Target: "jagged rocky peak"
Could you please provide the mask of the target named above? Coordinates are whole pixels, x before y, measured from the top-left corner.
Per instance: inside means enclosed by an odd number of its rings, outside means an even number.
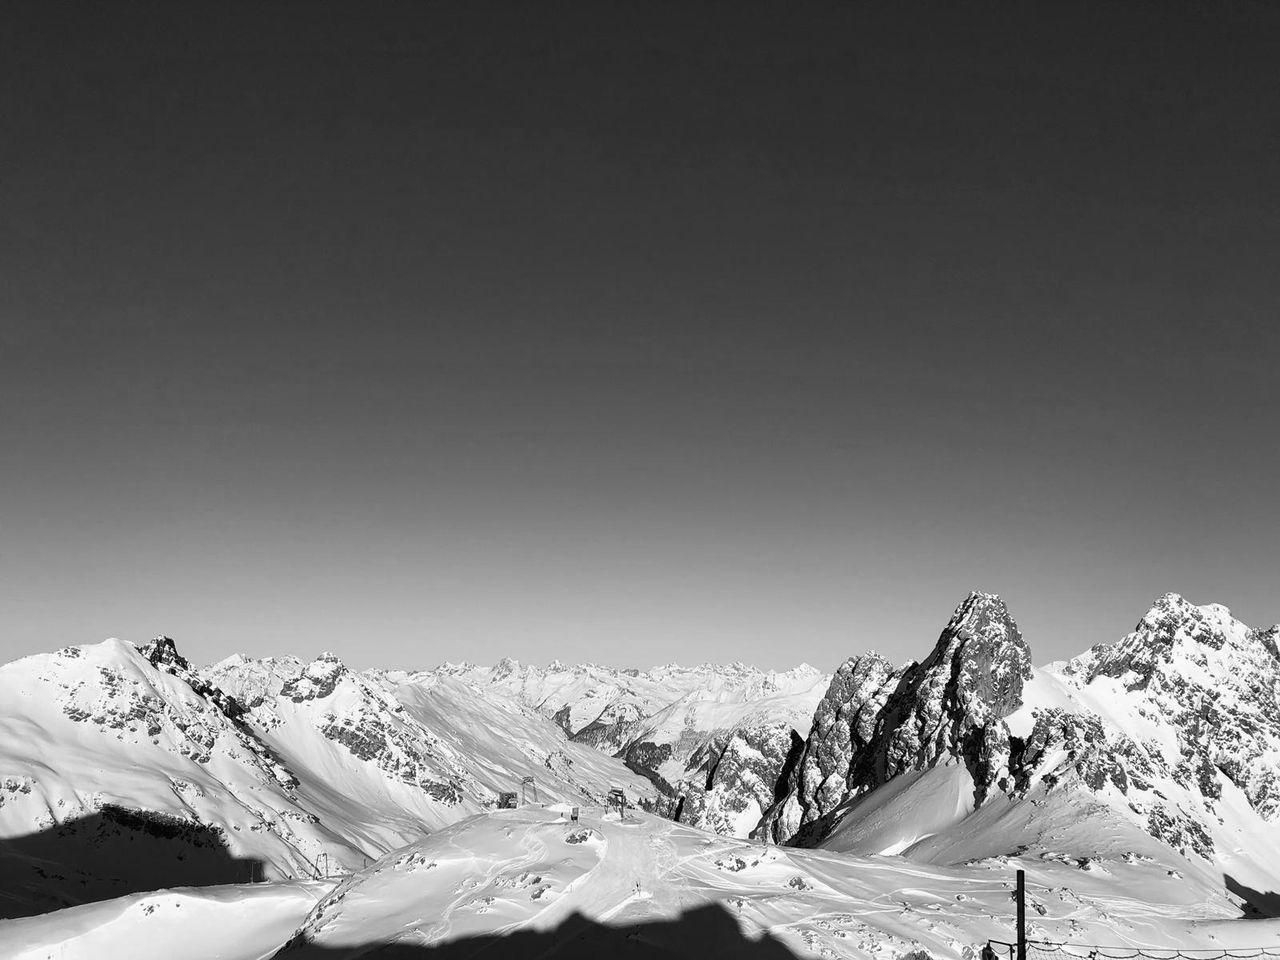
[[[498,680],[504,678],[521,671],[522,666],[517,660],[508,657],[504,657],[497,662],[492,669],[492,675],[493,679]]]
[[[306,665],[298,675],[288,680],[282,688],[281,694],[296,702],[324,698],[333,693],[339,683],[349,674],[349,670],[337,656],[325,651],[317,659]]]
[[[932,655],[921,668],[927,672],[935,664],[950,669],[953,687],[948,689],[952,703],[978,724],[990,717],[1004,717],[1021,706],[1023,684],[1032,678],[1031,653],[1006,605],[998,596],[974,591],[959,605],[941,636]]]
[[[791,838],[804,826],[838,807],[848,793],[850,766],[871,740],[885,703],[897,683],[898,676],[891,663],[874,652],[847,659],[837,670],[816,709],[812,727],[799,758],[787,767],[785,782],[779,784],[779,799],[762,819],[758,834],[780,842]]]
[[[974,591],[957,608],[926,661],[906,668],[878,723],[872,749],[851,773],[851,788],[870,789],[907,770],[927,768],[941,757],[962,757],[974,772],[980,799],[985,790],[980,769],[989,763],[985,753],[1000,720],[1021,706],[1023,685],[1033,677],[1030,651],[1003,601],[998,596]]]
[[[997,595],[973,591],[957,607],[928,658],[896,669],[875,652],[849,659],[839,668],[815,713],[813,728],[777,804],[762,819],[760,832],[782,842],[800,834],[803,842],[815,840],[829,817],[844,801],[868,792],[900,774],[952,760],[963,762],[974,777],[975,801],[981,803],[1007,761],[1009,730],[1002,719],[1021,707],[1023,687],[1033,676],[1030,651],[1004,602]]]
[[[1222,792],[1218,772],[1239,787],[1255,811],[1266,821],[1280,820],[1280,714],[1280,663],[1276,643],[1280,628],[1251,629],[1219,604],[1196,605],[1172,592],[1157,599],[1132,632],[1115,644],[1098,646],[1064,666],[1063,675],[1082,685],[1096,682],[1117,684],[1142,702],[1146,718],[1156,718],[1168,731],[1177,751],[1168,758],[1180,782],[1195,783],[1206,801],[1216,800]]]
[[[153,665],[158,668],[169,666],[188,672],[191,668],[189,662],[178,653],[175,641],[167,636],[159,636],[138,647],[139,653]]]
[[[1276,660],[1280,662],[1280,624],[1263,629],[1259,628],[1253,632],[1253,639]]]
[[[1099,645],[1070,663],[1064,670],[1087,681],[1102,675],[1121,680],[1128,689],[1158,687],[1184,680],[1181,686],[1212,687],[1216,678],[1236,673],[1245,664],[1267,672],[1279,658],[1276,642],[1280,627],[1256,631],[1233,617],[1228,607],[1215,603],[1195,605],[1176,593],[1168,593],[1158,598],[1129,635],[1113,645]]]
[[[176,643],[172,638],[163,635],[137,647],[139,655],[162,673],[166,673],[186,683],[192,690],[212,703],[231,721],[238,722],[244,714],[244,707],[236,698],[228,694],[215,683],[202,676],[178,651]]]
[[[838,669],[825,696],[818,706],[810,739],[814,747],[809,773],[821,773],[819,778],[810,777],[805,785],[810,797],[824,806],[834,806],[845,789],[851,759],[862,751],[872,740],[880,714],[898,679],[891,664],[874,651],[848,660]]]

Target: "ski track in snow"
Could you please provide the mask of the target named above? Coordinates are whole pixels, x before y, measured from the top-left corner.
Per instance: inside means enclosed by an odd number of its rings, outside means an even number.
[[[448,939],[453,927],[453,915],[461,906],[474,900],[477,894],[489,888],[499,873],[523,871],[535,865],[547,855],[547,845],[531,830],[520,835],[519,843],[524,855],[505,862],[496,860],[489,867],[480,881],[466,880],[461,884],[456,897],[441,911],[440,918],[435,924],[421,931],[421,941],[425,944],[434,944]],[[450,847],[458,852],[460,859],[470,858],[472,854],[451,839]]]

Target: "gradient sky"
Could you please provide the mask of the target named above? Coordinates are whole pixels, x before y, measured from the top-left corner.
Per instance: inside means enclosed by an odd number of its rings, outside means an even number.
[[[1280,10],[1263,2],[1096,2],[1092,3],[696,4],[14,4],[0,46],[0,660],[115,635],[138,641],[166,632],[192,660],[332,650],[355,665],[422,667],[446,660],[590,660],[619,665],[730,660],[827,668],[872,647],[893,658],[923,657],[969,588],[1004,595],[1040,663],[1119,638],[1163,591],[1224,603],[1255,626],[1280,619]]]

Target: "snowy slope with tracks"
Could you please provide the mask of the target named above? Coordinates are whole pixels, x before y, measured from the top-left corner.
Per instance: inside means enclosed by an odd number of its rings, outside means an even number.
[[[451,943],[451,957],[536,956],[815,957],[896,960],[921,949],[939,960],[971,960],[988,938],[1010,938],[1014,862],[999,858],[951,867],[912,863],[895,857],[858,857],[723,838],[635,811],[622,820],[592,809],[574,824],[560,810],[531,807],[476,816],[395,852],[325,890],[285,891],[276,909],[292,926],[266,923],[264,886],[229,888],[205,914],[219,908],[228,920],[242,915],[236,900],[243,897],[250,923],[238,934],[226,923],[208,944],[186,939],[159,909],[149,915],[134,901],[75,909],[78,939],[60,946],[64,960],[156,955],[130,952],[140,943],[188,943],[180,955],[191,960],[365,956],[381,944],[397,944],[402,950]],[[1163,867],[1143,861],[1096,866],[1049,860],[1027,862],[1031,937],[1039,939],[1211,948],[1251,945],[1280,939],[1280,921],[1242,922],[1219,884],[1169,876]],[[14,960],[47,957],[61,929],[52,917],[0,924],[0,935],[19,933]]]

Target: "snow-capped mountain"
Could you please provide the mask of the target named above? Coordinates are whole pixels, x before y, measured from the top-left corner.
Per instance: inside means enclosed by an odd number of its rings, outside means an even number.
[[[189,674],[187,664],[162,642],[137,648],[117,640],[25,658],[0,668],[0,837],[5,837],[5,898],[53,906],[127,892],[132,880],[118,872],[144,853],[133,841],[182,839],[190,849],[204,848],[208,863],[197,874],[222,880],[245,879],[253,862],[266,877],[308,875],[321,851],[359,865],[364,860],[356,847],[305,807],[294,772],[242,722],[238,705]],[[153,886],[175,871],[156,867]]]
[[[31,657],[0,667],[0,839],[7,881],[0,895],[7,911],[27,912],[167,884],[295,877],[353,869],[424,834],[495,806],[499,791],[519,791],[526,776],[542,800],[600,803],[612,786],[623,786],[633,802],[654,803],[656,790],[616,759],[566,739],[559,727],[535,711],[501,698],[483,698],[449,680],[402,690],[383,676],[361,676],[327,654],[308,664],[293,659],[257,661],[236,657],[201,672],[192,668],[167,637],[139,647],[117,640]],[[133,876],[140,843],[155,848],[150,866],[166,861],[171,869]]]
[[[53,920],[1,921],[0,938],[19,945],[16,956],[99,956],[152,922],[159,957],[200,917],[211,957],[343,955],[388,938],[426,943],[523,931],[611,944],[608,923],[696,946],[714,900],[750,939],[766,929],[793,953],[892,959],[914,950],[964,960],[1002,924],[1014,864],[1031,878],[1032,936],[1105,943],[1113,932],[1140,942],[1209,945],[1252,941],[1227,919],[1243,910],[1280,916],[1273,864],[1280,862],[1280,628],[1252,630],[1219,605],[1196,606],[1173,594],[1160,598],[1129,635],[1068,661],[1034,669],[1029,648],[1003,600],[977,592],[962,601],[926,659],[896,667],[872,652],[850,659],[828,680],[809,667],[773,674],[738,665],[627,671],[599,667],[447,666],[429,672],[353,671],[329,654],[314,660],[233,658],[195,670],[165,637],[139,647],[115,640],[17,661],[0,669],[0,909],[15,917],[74,903],[77,947],[67,954]],[[606,792],[617,785],[643,807],[674,815],[679,825],[633,808],[623,820],[605,810]],[[539,801],[516,811],[495,810],[499,791],[519,791],[527,778]],[[143,891],[232,882],[213,891]]]
[[[494,806],[501,791],[520,792],[524,777],[531,777],[541,799],[570,802],[601,802],[612,786],[623,786],[635,800],[652,800],[656,791],[644,780],[597,751],[567,741],[560,729],[545,717],[506,698],[478,696],[464,685],[445,677],[406,685],[397,674],[353,672],[330,654],[307,664],[292,658],[256,661],[236,656],[207,668],[204,674],[244,705],[244,723],[299,773],[302,795],[322,816],[337,815],[357,802],[361,809],[379,814],[364,818],[379,825],[366,841],[380,849],[390,849],[414,837]]]
[[[686,667],[670,664],[647,671],[613,669],[592,664],[568,667],[556,662],[545,668],[506,659],[492,667],[448,664],[429,672],[404,677],[409,685],[449,676],[485,690],[502,692],[556,720],[574,741],[617,755],[633,770],[649,779],[667,797],[667,809],[677,820],[723,834],[745,837],[775,800],[775,789],[798,750],[828,678],[807,664],[784,672],[767,672],[739,663]]]
[[[927,862],[952,863],[1000,855],[1091,858],[1148,857],[1175,865],[1171,869],[1227,878],[1228,887],[1258,907],[1275,896],[1274,864],[1280,855],[1277,779],[1280,774],[1280,660],[1276,628],[1252,631],[1219,605],[1196,606],[1173,594],[1161,597],[1130,634],[1114,645],[1102,645],[1071,661],[1033,670],[1027,646],[1002,600],[975,592],[959,606],[928,659],[896,669],[872,653],[843,664],[818,708],[801,756],[780,790],[781,798],[763,818],[758,832],[775,840],[860,853],[896,853]]]
[[[1021,705],[1022,686],[1032,675],[1030,652],[1003,602],[996,596],[974,592],[957,608],[928,659],[895,670],[874,652],[848,660],[840,668],[818,707],[804,753],[794,769],[784,800],[767,816],[766,828],[779,841],[820,836],[829,828],[829,815],[849,799],[863,795],[906,772],[927,769],[942,759],[961,762],[974,782],[975,802],[980,802],[990,783],[993,758],[1010,737],[1002,719]]]

